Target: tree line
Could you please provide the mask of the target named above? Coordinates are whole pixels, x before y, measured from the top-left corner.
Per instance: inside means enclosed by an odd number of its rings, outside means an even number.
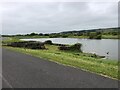
[[[116,35],[120,35],[119,30],[119,28],[108,28],[104,29],[97,29],[89,30],[75,31],[69,31],[57,33],[48,33],[50,34],[37,33],[31,32],[33,33],[22,35],[21,34],[15,35],[3,35],[1,36],[6,37],[10,36],[8,37],[12,36],[10,37],[17,36],[42,36],[46,37],[46,36],[50,38],[55,38],[62,37],[63,38],[75,36],[85,36],[89,38],[90,39],[101,39],[102,37],[102,35],[114,35],[112,36]]]

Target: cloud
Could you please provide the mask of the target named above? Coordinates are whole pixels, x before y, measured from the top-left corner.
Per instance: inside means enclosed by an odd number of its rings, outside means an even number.
[[[69,30],[76,30],[89,29],[96,28],[113,27],[117,27],[118,23],[117,24],[118,16],[118,6],[117,2],[103,2],[105,3],[99,2],[100,3],[96,2],[38,2],[40,3],[34,2],[6,2],[8,3],[3,3],[2,8],[2,24],[3,34],[19,34],[35,32],[42,33],[46,33],[59,32]]]

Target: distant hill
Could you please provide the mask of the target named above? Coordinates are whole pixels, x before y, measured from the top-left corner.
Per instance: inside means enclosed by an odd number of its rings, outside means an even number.
[[[99,29],[95,29],[83,30],[79,30],[69,31],[59,32],[62,34],[67,34],[70,33],[68,34],[73,33],[71,34],[76,33],[80,33],[93,32],[118,32],[119,29],[120,31],[120,27],[118,28],[107,28]]]

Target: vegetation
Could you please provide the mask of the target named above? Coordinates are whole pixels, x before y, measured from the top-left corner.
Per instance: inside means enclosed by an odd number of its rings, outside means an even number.
[[[80,30],[76,31],[69,31],[57,33],[46,34],[40,33],[34,33],[34,32],[29,34],[23,35],[18,34],[20,35],[1,35],[4,37],[15,37],[20,39],[25,38],[59,38],[60,37],[65,38],[69,37],[67,38],[81,38],[96,39],[119,39],[120,37],[119,38],[120,33],[119,30],[120,28],[105,28],[101,29],[96,29],[88,30],[84,30],[78,31]]]
[[[52,45],[53,44],[51,40],[48,40],[44,42],[44,44],[48,44]]]
[[[2,45],[6,45],[11,43],[12,42],[18,42],[22,41],[18,38],[14,37],[6,37],[2,38],[3,40],[2,41]]]
[[[89,39],[101,39],[102,37],[101,32],[91,32],[89,35]]]

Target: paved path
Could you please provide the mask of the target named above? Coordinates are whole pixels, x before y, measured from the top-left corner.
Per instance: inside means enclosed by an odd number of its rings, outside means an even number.
[[[114,80],[101,76],[91,73],[83,71],[79,69],[76,69],[71,67],[60,65],[50,61],[41,59],[20,53],[11,51],[6,49],[3,49],[3,70],[3,87],[14,88],[117,88],[118,86],[118,81]]]

